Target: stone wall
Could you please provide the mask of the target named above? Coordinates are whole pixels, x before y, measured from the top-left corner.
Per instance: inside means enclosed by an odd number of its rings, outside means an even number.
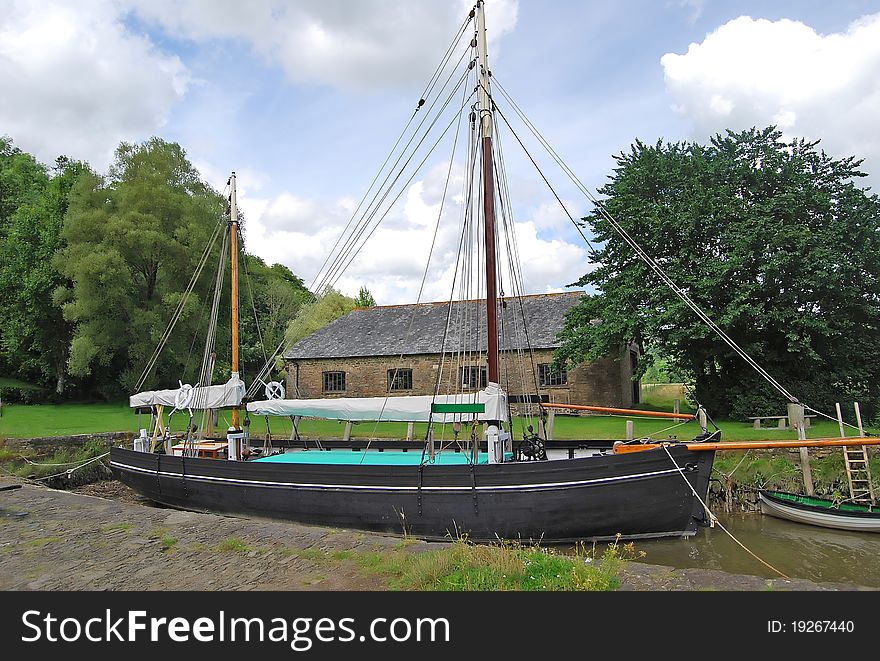
[[[380,356],[322,359],[287,360],[287,392],[292,398],[297,391],[302,398],[366,397],[393,395],[429,395],[434,393],[442,359],[439,354],[409,356]],[[567,373],[567,382],[563,385],[539,388],[539,394],[548,395],[550,402],[626,407],[633,406],[632,371],[628,349],[616,358],[607,358],[591,363],[581,365]],[[534,393],[537,376],[527,354],[524,363],[519,355],[504,353],[500,360],[501,384],[513,395]],[[412,369],[412,390],[388,392],[388,371],[396,369]],[[442,366],[443,374],[441,392],[452,391],[450,380],[457,380],[460,365],[479,365],[476,361],[453,361],[448,358]],[[329,371],[345,372],[345,392],[323,392],[323,373]],[[552,363],[553,349],[533,350],[533,364]]]
[[[31,456],[43,457],[49,456],[62,449],[78,448],[90,441],[97,441],[106,445],[108,449],[113,445],[129,442],[134,438],[134,434],[130,432],[102,432],[98,433],[61,436],[26,438],[8,438],[0,440],[0,444],[4,448]]]

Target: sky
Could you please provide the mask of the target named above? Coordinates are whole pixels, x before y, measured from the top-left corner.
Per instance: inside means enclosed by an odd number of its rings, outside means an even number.
[[[60,155],[87,161],[97,172],[106,173],[119,141],[142,142],[154,136],[179,143],[207,182],[220,191],[235,170],[248,250],[270,263],[284,263],[310,286],[411,114],[437,64],[472,5],[472,0],[157,0],[0,0],[0,132],[48,165]],[[708,139],[717,132],[778,125],[786,138],[818,139],[830,156],[864,158],[862,187],[880,182],[880,0],[540,0],[487,0],[489,63],[493,75],[587,187],[594,190],[607,181],[617,155],[638,139],[646,142]],[[464,156],[441,147],[401,192],[401,199],[334,285],[351,296],[365,285],[380,305],[449,299],[458,239],[459,193],[440,206],[444,181],[461,182]],[[586,215],[592,205],[547,158],[538,161],[566,206],[563,210],[510,136],[502,136],[525,294],[562,291],[592,267],[586,246],[567,218]]]

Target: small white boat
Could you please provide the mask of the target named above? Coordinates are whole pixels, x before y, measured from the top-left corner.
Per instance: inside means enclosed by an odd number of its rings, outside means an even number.
[[[762,513],[796,522],[829,528],[862,532],[871,532],[880,533],[880,507],[854,503],[838,503],[833,500],[778,491],[763,490],[758,493]]]

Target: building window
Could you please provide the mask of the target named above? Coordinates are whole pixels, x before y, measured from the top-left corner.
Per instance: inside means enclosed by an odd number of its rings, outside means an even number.
[[[563,368],[554,369],[553,364],[538,364],[538,379],[539,387],[546,387],[567,385],[567,371]]]
[[[460,368],[460,380],[461,384],[464,389],[481,389],[487,387],[487,368],[484,366],[469,366]]]
[[[342,392],[346,390],[345,372],[338,371],[327,372],[323,372],[323,392]]]
[[[392,392],[409,390],[413,389],[413,369],[391,369],[387,373],[388,390]]]

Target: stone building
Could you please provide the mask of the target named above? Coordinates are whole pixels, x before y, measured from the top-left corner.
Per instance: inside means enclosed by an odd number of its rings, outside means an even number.
[[[477,330],[486,326],[482,300],[357,308],[292,346],[284,355],[287,371],[287,396],[312,398],[434,394],[439,375],[441,379],[441,394],[462,389],[486,387],[485,335]],[[506,298],[499,315],[500,377],[502,387],[513,397],[534,395],[536,388],[544,401],[564,403],[629,407],[638,402],[639,384],[631,379],[638,356],[636,345],[623,349],[620,354],[556,373],[551,367],[553,350],[558,346],[557,336],[563,325],[565,313],[580,300],[581,291]],[[531,346],[531,353],[516,350],[520,346]]]

